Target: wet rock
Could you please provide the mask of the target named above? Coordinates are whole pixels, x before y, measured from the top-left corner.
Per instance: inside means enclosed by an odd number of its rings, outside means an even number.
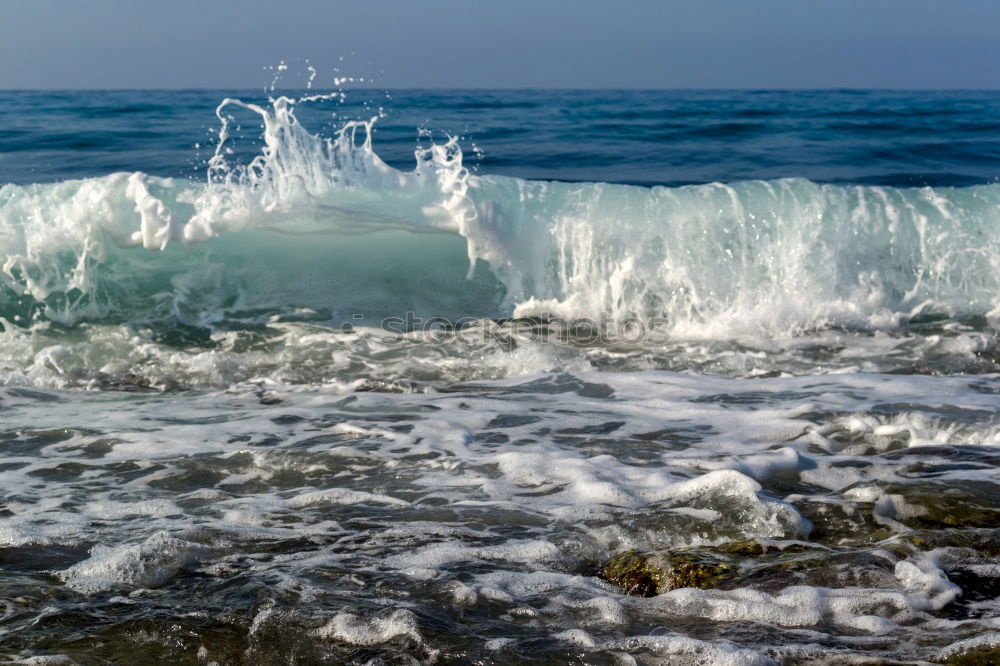
[[[1000,663],[1000,646],[982,646],[974,647],[948,655],[938,662],[944,664],[951,666],[995,666]]]
[[[626,594],[649,597],[682,587],[717,588],[738,575],[739,569],[733,564],[696,550],[681,549],[662,553],[645,554],[632,552],[623,553],[610,561],[600,572],[602,579],[626,589]]]
[[[755,540],[739,540],[725,543],[712,548],[720,554],[735,557],[756,557],[764,554],[767,549],[759,542]],[[800,550],[799,545],[789,545],[788,548],[794,551]]]

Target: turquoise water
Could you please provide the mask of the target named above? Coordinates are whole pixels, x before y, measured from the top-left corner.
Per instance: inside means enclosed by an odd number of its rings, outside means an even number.
[[[1000,499],[996,447],[1000,442],[1000,94],[980,92],[353,91],[328,91],[132,91],[0,92],[0,658],[51,656],[89,664],[156,659],[165,663],[916,663],[997,647]]]

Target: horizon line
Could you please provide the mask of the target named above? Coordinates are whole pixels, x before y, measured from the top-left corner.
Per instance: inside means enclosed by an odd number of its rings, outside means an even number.
[[[0,92],[183,92],[258,91],[264,93],[279,93],[286,91],[334,92],[339,91],[418,91],[451,92],[517,91],[530,92],[1000,92],[1000,86],[979,88],[959,87],[829,87],[614,87],[538,87],[534,86],[522,87],[507,86],[491,87],[456,87],[452,86],[430,87],[398,87],[358,86],[335,88],[280,87],[273,90],[255,87],[206,87],[197,86],[193,87],[112,87],[108,88],[92,87],[65,88],[23,87],[0,88]]]

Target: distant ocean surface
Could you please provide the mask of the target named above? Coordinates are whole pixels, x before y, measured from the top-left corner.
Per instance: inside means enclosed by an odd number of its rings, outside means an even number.
[[[355,90],[337,91],[5,91],[0,99],[0,659],[26,663],[409,664],[895,664],[1000,659],[1000,92]]]
[[[393,90],[347,90],[344,102],[308,105],[295,112],[312,132],[330,136],[347,119],[366,119],[383,109],[387,115],[376,124],[376,148],[379,156],[395,168],[411,170],[418,128],[462,136],[467,165],[486,173],[529,179],[603,182],[649,186],[668,186],[796,177],[826,183],[911,187],[968,186],[997,182],[1000,156],[1000,96],[997,92],[787,91],[727,91]],[[213,111],[225,97],[262,101],[260,90],[193,90],[189,91],[0,92],[0,182],[24,184],[105,175],[118,171],[142,171],[153,175],[202,179],[219,130]],[[244,116],[249,137],[261,138],[252,116]],[[294,98],[307,91],[283,91]]]

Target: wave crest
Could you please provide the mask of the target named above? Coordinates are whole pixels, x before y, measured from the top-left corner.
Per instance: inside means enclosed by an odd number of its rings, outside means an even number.
[[[457,138],[417,148],[412,172],[396,170],[381,160],[371,145],[375,120],[347,123],[330,139],[310,133],[295,119],[295,104],[324,98],[318,95],[297,100],[280,97],[266,107],[227,98],[218,106],[219,140],[204,183],[121,173],[100,178],[0,188],[1,315],[23,325],[43,319],[68,324],[83,320],[147,321],[167,317],[202,326],[251,315],[265,318],[309,308],[335,320],[397,315],[404,311],[449,317],[471,316],[666,317],[677,335],[725,337],[749,331],[792,333],[825,327],[887,328],[922,315],[997,317],[1000,298],[1000,185],[955,189],[905,189],[819,185],[802,179],[648,188],[598,183],[543,182],[468,173]],[[258,114],[263,126],[264,149],[246,165],[234,162],[228,142],[234,107]]]

